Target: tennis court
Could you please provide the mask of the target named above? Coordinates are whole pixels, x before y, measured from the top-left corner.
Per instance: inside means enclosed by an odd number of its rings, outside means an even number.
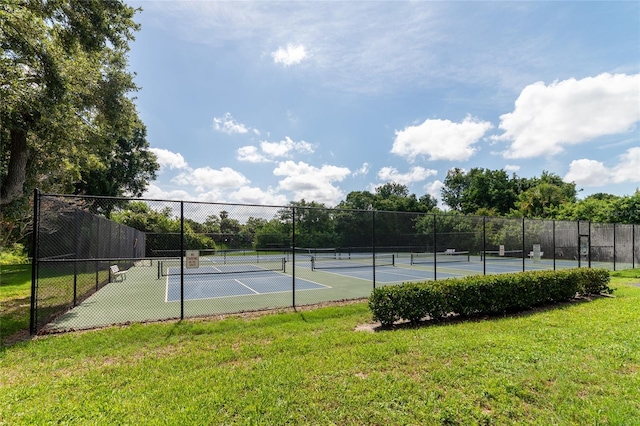
[[[182,293],[185,300],[197,300],[288,292],[293,290],[291,276],[282,273],[266,270],[254,272],[249,275],[245,271],[227,272],[218,272],[222,270],[220,266],[209,266],[188,271],[184,276],[184,281],[181,280],[179,267],[169,268],[166,280],[166,302],[176,302],[181,300]],[[327,289],[331,287],[302,279],[296,278],[294,287],[295,291]],[[238,265],[234,265],[230,270],[236,269]]]
[[[451,250],[435,253],[404,253],[392,254],[382,253],[376,255],[375,282],[382,285],[436,279],[443,279],[461,277],[470,275],[512,273],[522,272],[524,263],[524,270],[545,270],[573,268],[578,267],[578,261],[528,258],[522,259],[522,251],[513,250],[502,253],[491,251],[473,255],[468,251],[457,251]],[[341,257],[324,255],[311,257],[311,263],[307,260],[301,262],[302,266],[310,267],[315,272],[321,271],[336,276],[342,276],[371,282],[373,278],[373,256],[361,254]],[[592,262],[594,267],[606,266]]]
[[[37,204],[42,212],[35,212],[34,264],[36,272],[32,288],[31,331],[91,328],[105,325],[275,309],[368,297],[376,286],[468,276],[554,269],[600,267],[613,270],[631,268],[640,263],[640,227],[628,224],[600,224],[583,221],[547,221],[517,218],[471,217],[450,215],[341,209],[323,209],[294,206],[267,206],[158,200],[140,200],[149,210],[177,218],[190,228],[189,232],[172,228],[157,232],[144,225],[145,231],[109,219],[99,212],[109,211],[115,200],[39,193]]]

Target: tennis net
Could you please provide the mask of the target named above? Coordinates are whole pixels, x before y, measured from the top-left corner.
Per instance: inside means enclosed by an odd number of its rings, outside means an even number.
[[[498,250],[487,250],[480,253],[481,259],[482,260],[486,259],[487,261],[498,260],[521,260],[523,257],[523,250],[506,250],[502,251]]]
[[[311,256],[311,270],[326,269],[353,268],[373,268],[375,258],[375,267],[390,266],[395,266],[395,254],[381,254],[374,256],[370,254],[352,255],[335,257],[327,256]]]
[[[459,262],[470,262],[470,255],[469,251],[446,251],[442,252],[431,253],[427,252],[415,253],[411,253],[411,265],[418,264],[431,264],[436,263]]]
[[[257,261],[242,259],[223,262],[208,262],[204,261],[196,268],[187,268],[185,264],[184,275],[204,275],[227,274],[256,273],[269,271],[278,272],[286,272],[286,258],[280,258],[278,259],[273,259]],[[181,259],[165,259],[158,261],[158,279],[165,276],[177,275],[181,275]]]

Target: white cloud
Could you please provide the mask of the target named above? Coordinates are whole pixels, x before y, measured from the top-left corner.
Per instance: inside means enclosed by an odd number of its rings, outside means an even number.
[[[258,152],[258,148],[254,146],[245,146],[238,149],[237,154],[237,159],[240,161],[245,161],[253,163],[267,162],[271,160],[265,158],[262,154]]]
[[[260,150],[255,146],[245,146],[238,149],[237,160],[256,163],[261,162],[270,162],[279,157],[290,158],[293,152],[305,154],[313,153],[314,149],[313,145],[304,141],[296,142],[286,136],[284,141],[272,142],[264,141],[260,142]]]
[[[188,185],[195,186],[197,192],[203,192],[208,189],[237,188],[250,182],[244,175],[228,167],[223,167],[219,170],[213,169],[209,167],[203,167],[179,174],[171,182],[180,185]]]
[[[285,176],[279,183],[278,189],[292,192],[294,200],[305,199],[327,204],[331,206],[336,204],[343,198],[344,194],[342,190],[333,184],[335,182],[340,182],[352,173],[348,168],[329,165],[324,165],[318,168],[302,162],[285,161],[280,163],[273,172],[275,176]]]
[[[285,137],[285,140],[277,142],[272,142],[262,141],[260,144],[262,151],[270,157],[288,157],[293,150],[300,153],[314,153],[313,145],[305,141],[295,142],[290,137]]]
[[[243,186],[236,191],[230,193],[229,195],[230,199],[236,202],[241,203],[259,205],[285,205],[288,201],[286,196],[278,193],[271,188],[269,188],[265,191],[256,187]]]
[[[298,64],[304,60],[308,56],[306,50],[304,46],[300,44],[298,45],[288,44],[285,48],[281,47],[271,54],[273,58],[275,63],[280,64],[287,66]]]
[[[441,190],[444,186],[443,182],[439,180],[435,180],[434,182],[431,182],[425,185],[424,188],[425,192],[433,197],[438,200],[438,207],[442,209],[446,207],[442,202],[441,197]]]
[[[612,168],[612,181],[616,183],[629,182],[640,182],[640,147],[636,147],[628,150],[622,155],[620,157],[621,162]]]
[[[142,197],[144,198],[150,199],[167,200],[187,200],[192,198],[188,192],[183,190],[175,190],[167,191],[152,183],[150,183]]]
[[[628,150],[619,157],[619,163],[608,169],[603,162],[595,160],[585,159],[574,160],[570,164],[568,172],[563,179],[568,182],[575,182],[577,185],[595,187],[604,186],[611,183],[636,182],[640,182],[640,147],[636,147]]]
[[[394,182],[400,184],[407,185],[413,183],[422,181],[429,177],[437,174],[437,170],[423,168],[423,167],[418,166],[410,168],[409,172],[403,174],[398,172],[394,167],[384,167],[378,172],[377,176],[379,180],[387,182]]]
[[[188,165],[183,156],[179,153],[175,153],[171,151],[165,149],[159,148],[150,148],[150,151],[156,155],[158,162],[162,168],[168,167],[170,169],[180,169],[187,168]]]
[[[507,164],[506,166],[505,164],[504,170],[508,172],[515,172],[519,171],[521,167],[517,165],[513,165]]]
[[[449,120],[433,119],[428,119],[420,125],[407,127],[403,130],[397,131],[391,152],[406,158],[409,162],[413,162],[417,156],[428,156],[428,160],[445,160],[462,161],[467,160],[476,153],[476,149],[473,145],[479,141],[487,131],[493,127],[491,123],[479,120],[468,116],[461,123],[454,123]]]
[[[524,88],[515,103],[515,111],[500,116],[501,122],[499,127],[505,133],[492,139],[506,141],[511,144],[503,154],[505,158],[529,158],[546,155],[558,154],[564,150],[564,146],[580,144],[602,136],[624,133],[632,130],[640,119],[640,74],[632,75],[603,73],[595,77],[590,77],[580,80],[570,79],[553,83],[547,86],[542,81],[532,84]]]
[[[574,182],[579,185],[590,186],[603,186],[608,182],[609,176],[609,172],[602,162],[594,160],[584,159],[571,161],[569,168],[569,172],[565,175],[564,180],[568,182]]]
[[[248,132],[250,130],[243,124],[239,123],[233,118],[229,112],[228,112],[219,118],[215,116],[213,120],[214,124],[214,129],[221,132],[229,134],[243,134]]]
[[[357,171],[353,172],[353,176],[363,175],[367,175],[369,171],[369,164],[366,162],[362,164],[362,165]]]

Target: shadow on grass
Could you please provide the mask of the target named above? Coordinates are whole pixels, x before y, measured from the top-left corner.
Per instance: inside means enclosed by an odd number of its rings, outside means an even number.
[[[13,298],[2,300],[2,312],[0,320],[2,325],[0,328],[0,346],[7,346],[30,338],[29,327],[30,297],[23,297],[19,298]]]

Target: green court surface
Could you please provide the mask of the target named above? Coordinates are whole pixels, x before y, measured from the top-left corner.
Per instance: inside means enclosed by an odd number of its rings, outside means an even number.
[[[44,331],[52,332],[79,329],[87,329],[132,322],[144,322],[180,318],[183,314],[185,318],[273,309],[369,297],[373,289],[373,267],[351,267],[312,270],[309,258],[300,257],[296,262],[295,271],[292,262],[287,262],[285,272],[266,271],[234,272],[185,275],[184,287],[181,291],[180,276],[159,274],[158,261],[147,262],[147,266],[133,266],[126,273],[126,278],[109,283],[45,327]],[[487,273],[492,274],[522,271],[522,259],[506,259],[481,261],[478,256],[470,256],[468,261],[438,263],[435,268],[433,264],[411,264],[408,255],[398,255],[394,266],[378,266],[375,271],[376,286],[390,285],[409,282],[448,278]],[[554,261],[546,258],[536,262],[525,258],[525,270],[553,269]],[[578,267],[577,261],[555,261],[556,269]],[[608,268],[609,264],[594,264],[590,266]],[[292,292],[294,272],[296,281],[296,290]],[[180,291],[184,294],[184,302],[180,301]]]

